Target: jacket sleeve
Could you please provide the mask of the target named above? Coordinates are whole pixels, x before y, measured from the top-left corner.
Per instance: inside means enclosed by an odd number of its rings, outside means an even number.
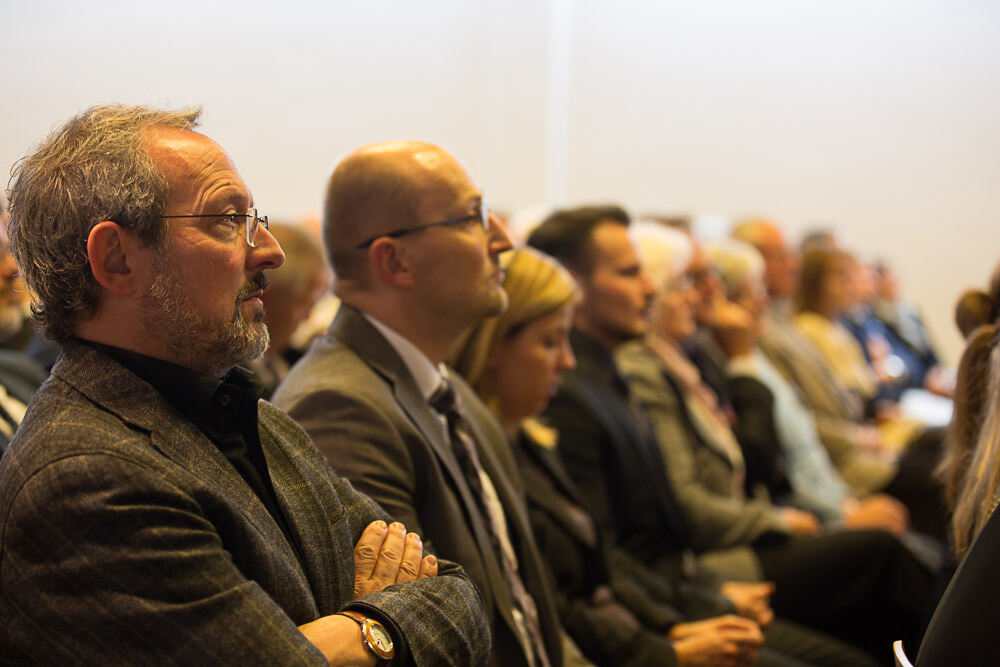
[[[405,664],[424,665],[484,665],[490,650],[490,636],[483,603],[478,591],[458,564],[440,558],[438,576],[389,587],[348,604],[346,608],[355,609],[376,617],[395,628],[404,641],[408,655]],[[393,520],[373,500],[355,490],[349,482],[331,473],[331,479],[350,519],[355,544],[366,526],[374,520]]]
[[[458,564],[439,558],[439,571],[436,577],[393,586],[350,603],[347,607],[374,616],[396,630],[396,637],[403,639],[408,657],[402,664],[476,665],[484,663],[489,654],[490,638],[483,602],[478,590]],[[376,436],[380,423],[369,410],[361,419],[363,404],[332,393],[315,393],[297,406],[316,400],[329,407],[334,398],[344,410],[354,410],[355,421],[340,422],[336,417],[316,421],[326,439],[339,432],[342,436],[334,439],[338,446],[358,447],[349,458],[350,464],[370,466],[377,480],[391,488],[394,484],[392,476],[407,468],[408,456],[378,454],[394,430],[386,429],[384,434]],[[352,546],[372,520],[400,521],[411,531],[422,533],[412,503],[403,505],[409,494],[400,493],[401,503],[391,505],[395,512],[378,503],[337,472],[328,461],[341,462],[346,458],[328,454],[326,459],[309,444],[309,453],[317,459],[316,465],[323,469],[348,517]],[[351,432],[360,432],[375,439],[367,441],[349,438]],[[309,438],[298,424],[302,441],[309,443]],[[347,429],[329,428],[324,424],[347,425]],[[408,490],[408,484],[399,478],[398,486]],[[428,539],[425,543],[425,552],[432,550]]]
[[[97,453],[56,459],[24,478],[5,504],[0,567],[0,653],[46,663],[107,664],[151,664],[169,656],[179,664],[217,663],[268,664],[327,664],[320,652],[298,631],[296,624],[255,581],[245,578],[204,511],[193,498],[163,479],[161,472],[119,455]]]

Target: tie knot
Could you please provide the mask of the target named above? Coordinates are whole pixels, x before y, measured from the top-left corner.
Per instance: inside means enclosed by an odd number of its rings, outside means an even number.
[[[442,378],[442,383],[430,398],[430,405],[437,411],[443,415],[447,415],[455,410],[456,406],[456,396],[452,384],[446,379]]]

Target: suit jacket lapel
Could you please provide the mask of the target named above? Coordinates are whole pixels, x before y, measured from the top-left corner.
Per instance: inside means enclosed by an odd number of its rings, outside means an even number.
[[[298,544],[303,566],[309,573],[308,579],[318,609],[334,609],[339,606],[335,601],[352,598],[351,581],[335,575],[337,569],[330,564],[331,556],[337,552],[333,527],[346,520],[345,510],[341,504],[318,498],[318,490],[326,488],[321,484],[313,483],[315,477],[323,471],[315,466],[324,464],[318,460],[308,461],[296,453],[313,449],[308,437],[302,430],[281,433],[284,438],[294,440],[291,448],[279,446],[271,426],[273,420],[283,413],[265,401],[259,403],[261,441],[278,502],[284,514],[290,531]]]
[[[261,501],[215,445],[189,421],[180,417],[171,405],[150,385],[109,357],[85,344],[69,343],[52,373],[71,385],[95,403],[115,414],[124,421],[149,433],[151,444],[166,457],[209,486],[224,489],[226,497],[234,507],[248,518],[270,543],[278,546],[282,554],[304,579],[305,575],[292,547]]]
[[[354,351],[388,383],[397,402],[417,430],[425,439],[448,475],[461,500],[465,514],[493,583],[493,596],[502,601],[500,606],[511,623],[509,593],[493,549],[490,530],[478,509],[480,503],[472,494],[451,448],[449,437],[435,413],[419,390],[411,374],[395,350],[374,326],[357,309],[343,304],[332,324],[328,335]]]

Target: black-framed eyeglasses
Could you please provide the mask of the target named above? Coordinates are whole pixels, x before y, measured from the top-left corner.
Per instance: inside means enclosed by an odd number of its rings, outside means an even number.
[[[478,219],[483,230],[488,232],[490,224],[490,210],[486,200],[481,200],[477,211],[470,214],[453,218],[446,220],[425,224],[414,227],[400,229],[377,235],[356,246],[356,249],[364,249],[368,247],[377,240],[384,237],[395,238],[436,226],[455,226],[468,221]]]
[[[245,214],[232,213],[224,214],[173,215],[163,216],[159,216],[163,219],[190,218],[209,218],[224,219],[227,223],[235,225],[238,218],[244,219],[247,244],[252,248],[256,248],[255,239],[258,228],[263,225],[264,229],[269,229],[268,216],[258,216],[258,212],[256,208],[252,208]]]

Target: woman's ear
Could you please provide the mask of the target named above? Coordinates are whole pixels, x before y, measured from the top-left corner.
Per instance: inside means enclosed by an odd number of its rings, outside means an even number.
[[[87,252],[92,273],[99,284],[114,294],[125,295],[133,293],[136,288],[136,276],[130,264],[132,249],[138,247],[131,238],[127,238],[125,230],[114,221],[102,221],[93,227],[87,239]]]
[[[383,237],[373,242],[368,251],[371,263],[378,277],[385,283],[399,287],[412,287],[415,283],[415,278],[403,246],[391,238]]]

